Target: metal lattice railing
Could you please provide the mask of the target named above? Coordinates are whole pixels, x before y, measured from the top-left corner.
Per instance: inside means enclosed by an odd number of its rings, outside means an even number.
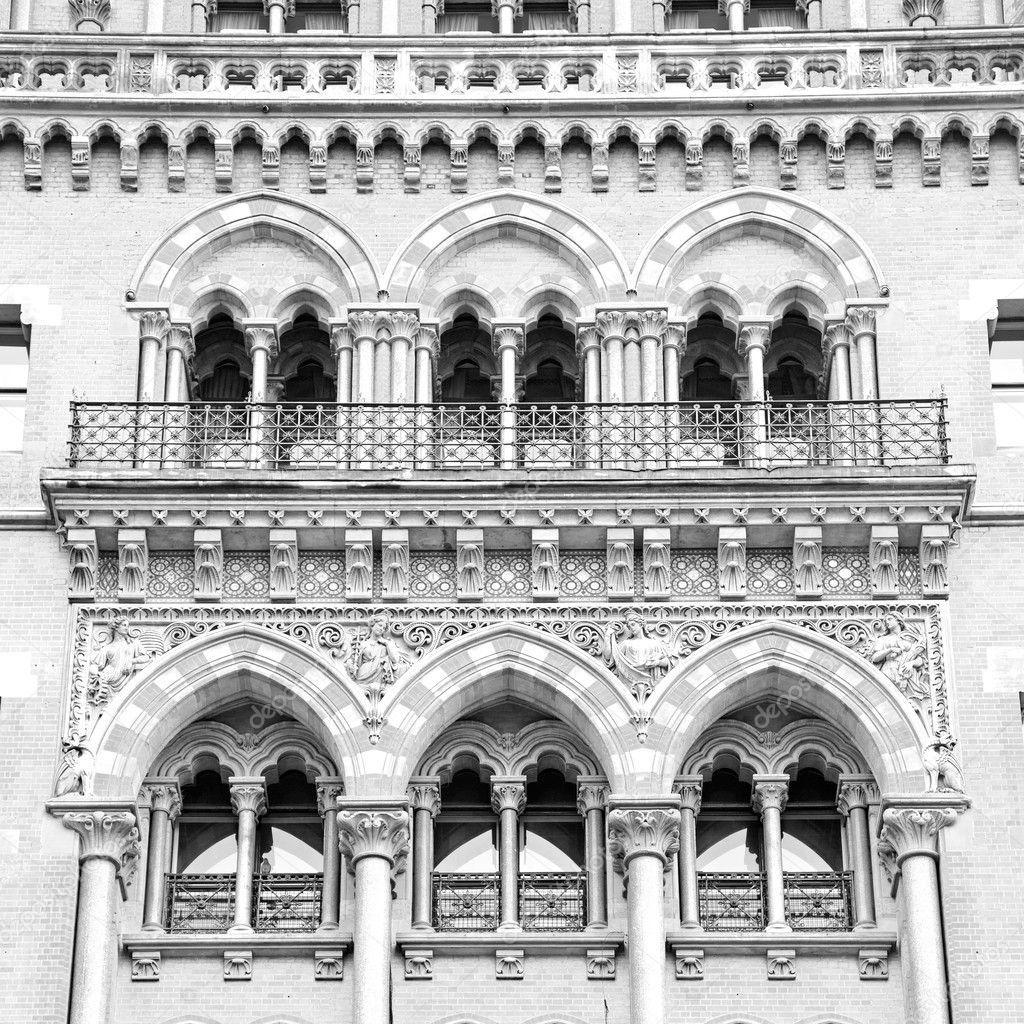
[[[701,925],[708,931],[762,931],[765,925],[765,881],[763,873],[718,873],[698,872],[698,888]]]
[[[496,930],[499,922],[499,877],[496,873],[477,874],[441,873],[436,871],[433,875],[433,924],[438,931],[461,932]]]
[[[680,403],[676,404],[410,405],[264,404],[116,404],[72,403],[68,462],[72,467],[96,465],[162,469],[314,469],[319,468],[387,470],[440,469],[605,469],[662,470],[688,467],[771,467],[806,465],[886,465],[943,464],[949,460],[945,399],[916,401]]]
[[[586,873],[573,872],[569,873],[521,873],[519,880],[519,919],[524,931],[582,931],[586,925]]]
[[[235,876],[231,874],[167,874],[165,889],[165,926],[168,932],[189,933],[225,932],[234,922],[235,904]],[[322,873],[300,874],[259,875],[253,881],[253,919],[251,923],[256,932],[312,932],[320,924],[323,881]]]
[[[785,912],[786,920],[794,930],[831,931],[848,931],[852,926],[852,872],[784,872]]]

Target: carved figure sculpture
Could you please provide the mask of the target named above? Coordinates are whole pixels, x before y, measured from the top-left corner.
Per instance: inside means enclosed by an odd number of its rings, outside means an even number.
[[[916,631],[912,629],[895,613],[889,613],[875,627],[876,633],[861,645],[860,652],[870,661],[911,700],[919,714],[927,723],[931,704],[931,689],[926,670],[927,658],[925,641]]]
[[[92,783],[95,767],[95,759],[92,749],[85,740],[74,738],[62,742],[63,753],[55,787],[55,796],[78,794],[88,797],[93,795]]]
[[[943,731],[931,744],[925,746],[922,757],[923,763],[928,776],[928,792],[945,792],[964,793],[964,788],[961,770],[952,752],[957,742]]]
[[[645,700],[657,683],[671,666],[675,656],[669,646],[661,639],[649,636],[643,618],[633,610],[625,616],[625,636],[620,639],[612,626],[605,630],[602,654],[605,660],[621,678],[628,682],[638,700]]]
[[[112,623],[110,640],[93,655],[90,666],[89,681],[89,702],[98,707],[104,707],[113,695],[129,680],[140,667],[146,664],[154,653],[158,653],[160,643],[143,644],[141,638],[132,636],[126,618],[118,616]]]
[[[410,663],[410,659],[401,651],[396,641],[388,636],[390,621],[388,617],[381,615],[371,621],[368,633],[361,640],[357,640],[349,652],[345,664],[354,681],[365,689],[367,693],[379,692],[394,682]]]

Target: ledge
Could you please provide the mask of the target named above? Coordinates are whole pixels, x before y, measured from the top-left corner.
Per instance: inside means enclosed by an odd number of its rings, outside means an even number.
[[[769,949],[784,947],[795,950],[799,954],[826,956],[832,954],[855,954],[866,948],[882,948],[894,951],[898,945],[898,937],[895,931],[879,929],[861,929],[848,932],[783,932],[779,933],[701,932],[670,931],[667,935],[667,945],[672,948],[699,948],[707,952],[717,952],[763,954]]]
[[[305,933],[294,935],[247,933],[176,934],[161,932],[143,932],[124,935],[121,939],[121,947],[129,953],[158,951],[165,957],[185,957],[204,954],[222,954],[226,951],[242,948],[252,951],[254,956],[259,954],[273,956],[310,955],[319,950],[349,950],[352,945],[352,935],[348,931]]]
[[[619,931],[595,930],[579,932],[508,932],[460,933],[429,931],[404,931],[397,934],[397,944],[400,949],[430,947],[433,951],[460,955],[490,952],[511,947],[534,953],[574,953],[596,948],[621,948],[625,942],[625,934]]]

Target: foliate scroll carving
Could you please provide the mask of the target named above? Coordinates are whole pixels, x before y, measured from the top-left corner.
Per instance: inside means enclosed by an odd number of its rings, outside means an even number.
[[[963,798],[944,798],[940,795],[929,800],[920,798],[913,802],[901,800],[894,805],[883,805],[878,844],[879,855],[891,874],[894,889],[898,884],[902,863],[906,858],[914,856],[926,856],[937,858],[937,837],[941,830],[955,823],[958,813],[965,809],[966,803]],[[943,803],[943,799],[949,799],[948,805]]]
[[[937,187],[941,185],[941,139],[937,137],[927,137],[922,140],[921,150],[922,162],[922,187]]]
[[[826,152],[827,166],[826,177],[827,187],[831,189],[838,189],[845,188],[845,165],[846,151],[845,142],[840,138],[829,138],[826,144]]]
[[[194,573],[194,596],[196,601],[219,601],[222,595],[223,577],[223,549],[221,531],[217,529],[196,529],[194,533],[195,566]]]
[[[887,598],[899,596],[898,558],[899,539],[898,526],[873,526],[871,532],[871,537],[869,549],[869,558],[873,596],[877,598]]]
[[[577,809],[581,816],[585,816],[589,812],[595,810],[604,810],[610,790],[607,782],[579,781],[577,787]]]
[[[339,841],[341,851],[349,860],[350,870],[354,871],[356,863],[364,857],[372,856],[387,860],[396,874],[402,872],[409,849],[409,814],[404,810],[395,809],[387,810],[344,808],[338,812]]]
[[[671,554],[670,529],[658,527],[645,529],[643,535],[643,586],[645,599],[664,599],[671,595]]]
[[[679,850],[679,811],[674,808],[623,807],[611,810],[608,815],[608,833],[609,851],[623,871],[628,871],[629,863],[634,857],[643,855],[656,856],[667,866],[670,859]]]
[[[616,975],[616,951],[614,947],[586,950],[586,972],[588,980],[597,981],[614,980]]]
[[[762,776],[755,775],[752,802],[753,809],[761,816],[767,810],[776,810],[781,813],[785,808],[788,798],[788,777]]]
[[[948,595],[948,565],[950,538],[949,526],[944,525],[922,525],[919,547],[919,556],[921,572],[922,592],[928,597]]]
[[[372,597],[372,577],[373,551],[372,532],[368,530],[345,530],[346,587],[346,599],[356,601],[369,601]]]
[[[902,9],[908,23],[911,27],[924,28],[935,27],[942,13],[944,5],[944,0],[903,0]]]
[[[69,0],[72,22],[76,31],[104,31],[108,30],[111,13],[110,0]]]
[[[699,191],[703,186],[703,148],[701,139],[692,138],[687,141],[685,149],[685,189],[689,191]]]
[[[871,805],[877,803],[879,799],[878,787],[873,780],[861,777],[847,778],[841,777],[839,782],[836,805],[842,817],[848,817],[851,811],[857,808],[866,809]]]
[[[559,592],[559,542],[557,529],[534,529],[532,536],[532,587],[535,598],[552,599],[557,597]]]
[[[705,954],[703,949],[674,947],[675,959],[675,976],[677,980],[686,981],[703,981],[705,977]]]
[[[433,949],[406,948],[404,952],[405,965],[404,976],[407,981],[433,981]]]
[[[408,787],[407,794],[412,811],[423,810],[428,811],[432,819],[440,812],[441,805],[439,780],[428,781],[414,778]]]
[[[276,601],[290,601],[295,599],[297,593],[298,571],[298,552],[297,531],[274,529],[269,532],[270,562],[270,598]]]
[[[794,532],[793,555],[794,579],[795,591],[800,596],[810,598],[821,596],[823,586],[822,563],[823,550],[822,543],[822,531],[820,527],[797,527]]]
[[[631,599],[634,594],[634,548],[632,527],[608,529],[606,539],[606,552],[607,566],[606,575],[608,596],[613,599]]]
[[[858,951],[858,973],[861,981],[887,981],[889,977],[888,948],[876,948],[862,949]]]
[[[746,529],[742,527],[720,527],[718,541],[719,587],[720,596],[724,598],[737,598],[745,596],[747,587],[746,550]]]
[[[408,531],[403,529],[385,529],[382,533],[381,543],[382,547],[382,599],[389,601],[399,601],[407,599],[409,587],[409,538]]]
[[[140,835],[136,823],[135,815],[127,811],[107,811],[99,808],[62,814],[63,825],[75,832],[80,837],[79,854],[79,863],[95,858],[110,860],[115,866],[122,890],[129,885],[137,870],[140,856]]]
[[[41,140],[34,138],[26,138],[23,143],[23,177],[25,190],[38,191],[42,189],[42,156],[43,148]]]
[[[703,778],[699,775],[678,777],[673,783],[672,791],[680,797],[681,808],[690,812],[695,815],[700,813],[702,797]]]
[[[456,538],[457,597],[462,600],[480,600],[484,595],[484,542],[482,529],[458,529]]]
[[[330,782],[319,782],[316,787],[317,795],[317,807],[318,813],[322,818],[328,814],[337,812],[337,800],[344,795],[344,784],[340,781],[332,781]]]
[[[314,952],[314,981],[342,981],[344,976],[344,950],[318,950]]]
[[[525,791],[526,783],[525,777],[492,777],[491,784],[491,806],[494,813],[500,815],[503,811],[512,810],[519,814],[525,809],[526,801],[526,795]]]
[[[160,978],[162,953],[156,950],[147,951],[132,951],[131,982],[158,982]]]
[[[233,812],[238,815],[245,811],[253,813],[258,819],[265,814],[268,807],[266,785],[264,779],[231,779],[230,784],[230,799]]]
[[[796,979],[796,951],[792,949],[768,949],[766,955],[767,980],[772,981],[790,981]]]
[[[96,578],[99,556],[95,530],[71,528],[67,531],[66,546],[69,553],[69,568],[68,597],[73,600],[91,600],[95,597],[96,587]]]
[[[166,812],[172,821],[176,820],[182,810],[182,801],[180,787],[176,780],[166,782],[147,782],[143,784],[140,796],[140,802],[144,801],[152,810]]]
[[[878,137],[874,142],[874,184],[876,188],[892,188],[893,153],[893,141],[891,137]]]
[[[525,975],[525,954],[523,950],[495,949],[495,977],[499,980],[522,980]]]
[[[251,981],[253,970],[253,958],[251,950],[225,950],[223,954],[223,976],[226,981],[244,982]]]

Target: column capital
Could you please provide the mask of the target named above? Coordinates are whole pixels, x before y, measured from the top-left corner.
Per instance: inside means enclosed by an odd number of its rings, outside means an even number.
[[[267,321],[243,320],[243,326],[246,351],[250,355],[259,350],[266,351],[270,359],[277,356],[279,349],[279,345],[276,322]]]
[[[897,871],[907,857],[922,855],[938,859],[937,837],[941,830],[955,823],[957,816],[970,806],[969,799],[951,794],[943,793],[912,796],[882,796],[878,828],[878,846],[880,855],[894,860]]]
[[[231,805],[236,816],[243,811],[252,811],[258,819],[267,811],[266,780],[262,777],[244,777],[230,776],[229,782]]]
[[[390,338],[400,337],[411,341],[419,324],[418,315],[418,308],[405,307],[407,308],[383,308],[375,311],[374,331],[378,340],[382,340],[381,335],[385,335]]]
[[[337,801],[344,793],[344,781],[342,777],[334,777],[326,776],[318,779],[316,785],[318,814],[322,817],[337,811]]]
[[[658,308],[638,309],[634,311],[634,317],[637,329],[641,340],[645,338],[654,338],[661,341],[665,335],[668,325],[667,307]]]
[[[340,352],[353,350],[354,344],[354,339],[352,330],[347,319],[343,320],[332,320],[328,323],[330,327],[331,349],[332,355],[336,357]]]
[[[581,323],[577,325],[577,337],[576,348],[577,356],[583,356],[587,350],[599,348],[601,335],[598,327],[596,323]]]
[[[128,306],[129,315],[138,322],[140,341],[151,338],[159,341],[163,339],[170,327],[169,307]]]
[[[404,800],[386,800],[372,801],[342,798],[338,802],[337,818],[340,850],[349,860],[352,867],[365,856],[386,859],[395,871],[401,871],[408,854],[410,841],[408,803]]]
[[[525,350],[525,325],[521,322],[506,322],[504,323],[494,323],[492,330],[492,345],[494,354],[500,358],[502,351],[509,348],[513,349],[520,358]]]
[[[682,808],[691,812],[695,815],[699,814],[701,809],[703,778],[700,774],[678,776],[674,779],[672,789],[680,798]]]
[[[525,807],[526,799],[525,789],[527,780],[525,776],[492,776],[491,781],[491,805],[496,815],[507,809],[515,810],[517,814],[521,813]]]
[[[612,339],[619,339],[624,340],[631,328],[636,329],[634,310],[622,308],[616,308],[597,311],[595,321],[602,342]]]
[[[852,304],[847,306],[845,325],[854,338],[867,334],[874,335],[876,331],[876,315],[878,307],[873,305]]]
[[[827,355],[831,356],[836,348],[844,347],[849,348],[852,340],[849,326],[846,320],[826,322],[824,334],[824,347]]]
[[[522,0],[491,0],[492,17],[498,17],[500,9],[504,7],[512,8],[515,17],[520,18],[523,16],[523,5]]]
[[[687,343],[687,324],[680,322],[678,323],[670,323],[667,325],[662,343],[666,349],[671,348],[677,349],[681,355],[686,351]]]
[[[376,342],[380,319],[380,310],[372,308],[358,308],[348,310],[348,324],[356,342],[368,338]]]
[[[771,340],[772,322],[765,320],[745,320],[741,318],[737,338],[737,349],[741,355],[745,355],[750,348],[757,348],[767,352]]]
[[[742,5],[745,13],[748,13],[750,9],[750,0],[718,0],[718,10],[721,15],[728,15],[728,8],[738,3]]]
[[[441,806],[440,789],[440,778],[435,776],[415,776],[410,778],[407,793],[411,808],[414,812],[418,810],[427,810],[432,818],[436,818]]]
[[[435,323],[425,323],[421,321],[416,330],[413,340],[415,350],[427,350],[435,360],[439,355],[439,325]]]
[[[850,774],[844,774],[839,777],[836,806],[843,817],[848,817],[852,809],[859,808],[865,808],[879,802],[879,791],[872,775]]]
[[[657,856],[666,867],[670,859],[679,849],[680,817],[678,797],[636,798],[618,798],[612,797],[608,814],[608,833],[609,851],[625,872],[634,857],[644,855]]]
[[[134,812],[119,806],[104,807],[95,805],[86,805],[82,810],[68,811],[60,815],[63,825],[78,835],[80,840],[78,857],[80,865],[91,859],[109,860],[115,866],[123,897],[127,886],[135,875],[140,857],[140,836]]]
[[[195,345],[191,327],[188,323],[171,323],[166,334],[166,347],[168,351],[173,350],[180,351],[186,360],[191,360],[195,354]]]
[[[149,777],[144,779],[140,791],[140,804],[148,806],[154,811],[163,811],[167,813],[171,821],[177,820],[182,808],[182,800],[179,781],[176,777]]]
[[[753,791],[752,806],[757,813],[762,814],[767,809],[784,810],[788,797],[789,776],[784,774],[753,774]]]
[[[607,779],[602,776],[579,776],[577,780],[577,809],[580,815],[584,816],[592,810],[605,810],[610,790]]]

